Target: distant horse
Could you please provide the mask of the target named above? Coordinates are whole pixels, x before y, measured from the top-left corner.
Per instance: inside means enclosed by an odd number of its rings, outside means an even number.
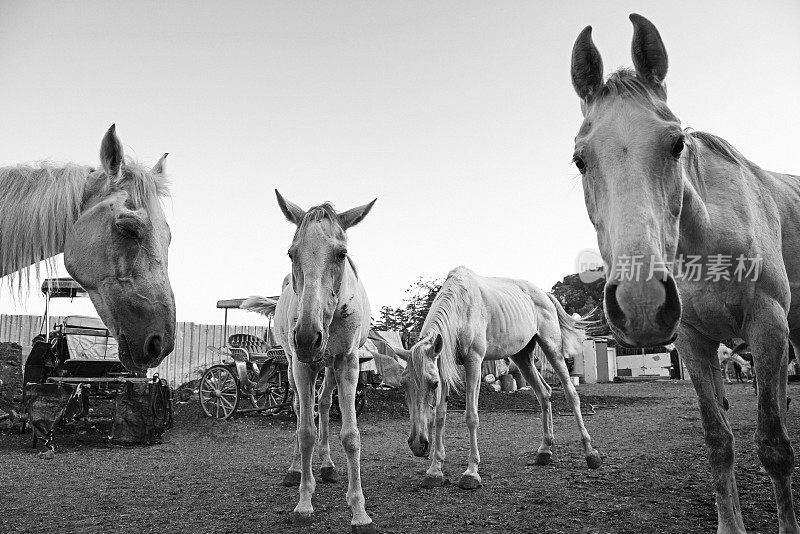
[[[298,423],[293,460],[286,478],[292,481],[299,475],[300,498],[292,517],[294,525],[311,524],[313,509],[311,499],[316,487],[311,465],[315,441],[314,406],[316,378],[321,368],[326,368],[324,385],[319,401],[322,478],[335,481],[335,471],[328,442],[328,424],[333,388],[337,385],[342,421],[340,437],[347,456],[348,472],[347,502],[352,511],[351,526],[353,532],[359,534],[377,531],[366,511],[360,476],[360,436],[356,423],[355,394],[359,373],[359,362],[357,351],[367,340],[371,317],[367,295],[347,250],[346,230],[360,222],[370,211],[375,201],[339,214],[327,203],[311,208],[307,212],[285,199],[276,191],[278,203],[285,217],[297,227],[289,253],[292,264],[291,280],[285,284],[275,308],[275,326],[277,340],[285,349],[290,359],[289,380],[295,392],[295,408],[298,415]]]
[[[166,153],[151,170],[125,159],[121,144],[112,125],[102,139],[100,151],[101,168],[71,164],[57,165],[48,163],[0,167],[0,276],[16,275],[19,289],[29,280],[29,266],[34,265],[39,275],[39,263],[63,252],[66,270],[88,293],[98,313],[118,342],[120,360],[127,370],[140,372],[158,365],[173,350],[175,333],[175,305],[167,270],[168,248],[171,236],[159,199],[168,194],[164,170]]]
[[[621,69],[604,81],[602,59],[591,38],[591,27],[584,28],[573,47],[571,68],[572,82],[581,102],[584,120],[575,140],[574,162],[581,173],[588,215],[596,229],[600,251],[609,269],[604,298],[606,319],[617,339],[628,347],[662,345],[674,340],[687,364],[698,398],[716,493],[719,533],[745,532],[734,471],[734,438],[713,380],[719,375],[716,349],[721,339],[743,337],[753,353],[758,384],[758,420],[755,439],[757,453],[774,486],[780,533],[800,533],[794,509],[791,486],[794,456],[785,425],[788,343],[800,343],[800,177],[766,171],[746,159],[727,141],[708,133],[685,130],[667,105],[664,82],[668,65],[666,49],[654,24],[636,14],[630,16],[634,29],[632,54],[635,71]]]
[[[718,359],[720,367],[726,383],[731,384],[730,373],[730,367],[736,364],[740,365],[740,369],[745,371],[749,374],[751,371],[751,365],[743,357],[723,344],[720,344],[718,351]],[[741,370],[737,374],[737,380],[741,381]]]
[[[582,351],[580,338],[573,319],[566,313],[555,298],[525,280],[481,277],[462,265],[450,272],[433,302],[420,333],[421,339],[409,350],[398,350],[398,354],[408,362],[403,378],[412,429],[407,442],[415,455],[422,457],[430,454],[431,460],[423,485],[427,487],[442,485],[444,478],[442,468],[445,459],[444,438],[448,394],[462,386],[457,366],[464,366],[466,381],[466,420],[470,441],[469,465],[458,483],[462,489],[474,489],[482,485],[478,467],[480,460],[477,441],[478,419],[478,398],[480,390],[482,362],[510,357],[533,388],[542,409],[543,436],[535,460],[537,464],[551,463],[553,439],[551,389],[534,366],[533,351],[538,343],[561,381],[575,416],[582,439],[586,461],[590,468],[598,468],[602,461],[583,423],[578,395],[569,376],[564,356],[574,356]]]

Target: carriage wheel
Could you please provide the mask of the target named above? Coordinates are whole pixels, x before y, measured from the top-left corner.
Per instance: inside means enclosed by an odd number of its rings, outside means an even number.
[[[319,418],[319,410],[318,406],[324,385],[325,369],[322,369],[318,375],[315,384],[315,391],[314,414],[315,421],[318,422]],[[337,386],[334,386],[332,397],[332,402],[329,414],[330,419],[339,419],[341,416],[338,400],[338,390]]]
[[[259,379],[259,375],[254,368],[248,366],[247,375],[249,383],[249,398],[250,402],[254,408],[262,409],[266,409],[277,404],[277,401],[270,387],[264,392],[258,392],[256,389]]]
[[[203,374],[199,386],[199,398],[202,409],[206,416],[223,419],[228,419],[236,413],[241,395],[240,387],[236,378],[226,365],[213,365]]]

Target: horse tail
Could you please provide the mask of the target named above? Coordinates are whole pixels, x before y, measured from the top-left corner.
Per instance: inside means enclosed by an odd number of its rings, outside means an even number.
[[[276,306],[278,301],[270,298],[258,296],[252,296],[245,299],[239,307],[246,310],[268,316],[274,314]]]
[[[568,314],[555,296],[548,292],[547,294],[556,309],[562,340],[562,350],[565,355],[574,357],[583,351],[582,343],[585,336],[583,332],[591,322],[583,318],[578,321]]]

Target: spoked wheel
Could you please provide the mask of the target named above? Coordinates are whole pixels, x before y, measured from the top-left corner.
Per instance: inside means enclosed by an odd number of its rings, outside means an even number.
[[[249,398],[253,407],[263,411],[274,415],[287,408],[291,411],[291,390],[288,384],[288,379],[282,379],[280,372],[277,370],[273,371],[267,371],[270,375],[266,384],[261,384],[261,387],[267,386],[265,390],[259,391],[259,381],[263,379],[257,372],[255,368],[248,369],[248,379],[250,382],[250,391]]]
[[[367,387],[359,381],[356,389],[355,398],[355,402],[356,416],[361,415],[367,407]],[[318,405],[322,393],[324,382],[324,369],[318,376],[315,385],[315,400],[314,411],[315,421],[318,421],[319,414]],[[338,387],[334,386],[332,397],[332,402],[330,412],[330,419],[341,419],[341,412],[339,404],[338,391]]]
[[[259,380],[259,376],[254,367],[248,367],[247,375],[249,382],[249,388],[250,392],[249,397],[250,402],[254,408],[263,409],[267,409],[272,406],[274,406],[280,402],[280,398],[277,397],[270,386],[264,391],[260,391],[257,389]]]
[[[325,369],[322,369],[318,375],[315,384],[315,392],[314,415],[315,421],[319,421],[319,401],[321,397],[324,386]],[[332,394],[332,401],[329,416],[332,419],[336,419],[341,418],[341,414],[338,401],[337,387],[335,385]]]
[[[226,365],[214,365],[203,374],[199,386],[199,398],[202,409],[206,416],[223,419],[228,419],[236,413],[241,395],[239,384],[235,377]]]

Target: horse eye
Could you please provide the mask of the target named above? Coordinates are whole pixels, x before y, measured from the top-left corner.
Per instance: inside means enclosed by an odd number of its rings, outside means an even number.
[[[685,146],[683,137],[679,137],[673,145],[671,153],[674,158],[678,158],[682,152]]]
[[[573,162],[578,169],[582,174],[585,173],[586,167],[585,163],[581,157],[576,155],[573,158]]]
[[[347,252],[345,251],[340,251],[337,255],[338,262],[339,261],[344,261],[345,257],[346,259]]]
[[[432,391],[436,391],[438,389],[439,383],[440,382],[434,382],[431,386]]]

